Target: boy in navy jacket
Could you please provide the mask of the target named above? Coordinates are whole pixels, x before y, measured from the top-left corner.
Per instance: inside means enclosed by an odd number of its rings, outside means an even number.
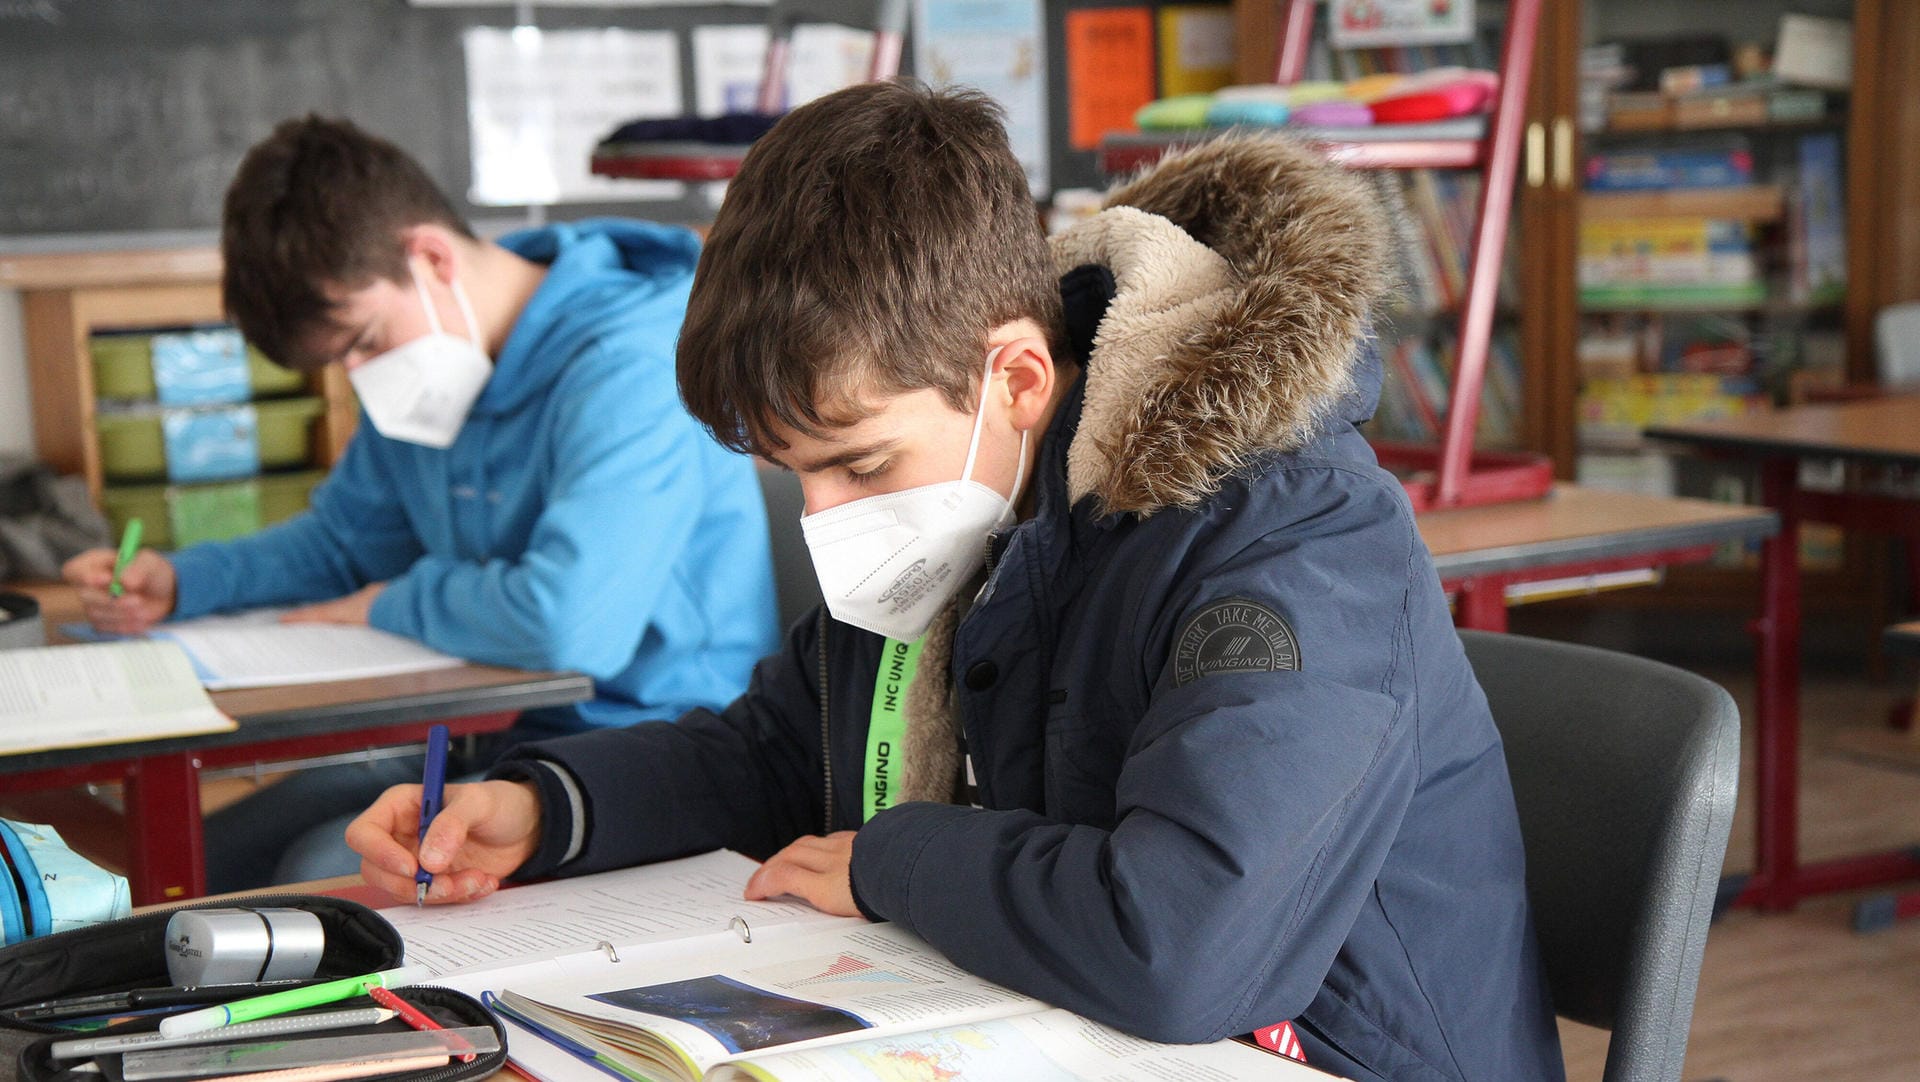
[[[1404,496],[1354,428],[1372,413],[1380,376],[1365,331],[1388,274],[1387,233],[1358,180],[1277,139],[1225,139],[1172,160],[1109,196],[1108,210],[1046,244],[992,106],[975,96],[869,84],[796,109],[751,151],[715,224],[697,276],[678,360],[683,398],[724,443],[753,448],[799,474],[809,513],[801,520],[827,600],[725,711],[520,747],[485,783],[453,792],[418,854],[443,902],[489,892],[501,878],[578,874],[728,846],[766,859],[747,896],[799,895],[822,909],[899,922],[976,974],[1151,1039],[1198,1043],[1292,1021],[1311,1063],[1356,1079],[1558,1079],[1563,1072],[1524,895],[1521,843],[1500,743]],[[391,791],[349,830],[369,882],[411,897],[418,789]]]

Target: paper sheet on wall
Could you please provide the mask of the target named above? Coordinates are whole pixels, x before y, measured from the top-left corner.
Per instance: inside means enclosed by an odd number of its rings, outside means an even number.
[[[1039,198],[1049,190],[1046,84],[1047,72],[1042,5],[1035,0],[914,0],[914,61],[916,74],[934,86],[967,86],[985,92],[1004,108],[1011,149],[1025,171],[1033,194]]]
[[[1474,0],[1331,0],[1329,40],[1334,48],[1355,48],[1423,44],[1464,43],[1472,40],[1475,26]]]
[[[1233,9],[1229,6],[1208,4],[1162,7],[1159,12],[1161,45],[1160,58],[1161,92],[1163,96],[1208,93],[1231,84],[1234,76],[1235,54]]]
[[[1154,67],[1154,35],[1152,12],[1146,7],[1077,9],[1065,13],[1064,26],[1070,143],[1075,150],[1095,150],[1103,136],[1111,132],[1135,130],[1133,118],[1138,109],[1155,98]]]
[[[769,33],[766,25],[697,26],[692,32],[696,114],[706,117],[755,110]],[[873,46],[873,33],[835,24],[803,24],[795,28],[790,47],[785,103],[790,108],[865,79]]]
[[[679,198],[684,187],[675,181],[633,181],[593,176],[590,171],[591,151],[598,141],[627,119],[679,116],[683,109],[677,36],[670,32],[611,29],[546,30],[524,27],[474,27],[463,32],[472,159],[471,201],[481,206]]]

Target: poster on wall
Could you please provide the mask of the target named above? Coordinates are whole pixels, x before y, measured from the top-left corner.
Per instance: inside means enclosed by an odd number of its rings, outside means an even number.
[[[1330,0],[1329,40],[1334,48],[1359,48],[1408,45],[1462,43],[1472,41],[1475,25],[1473,0]]]
[[[585,201],[599,202],[679,198],[684,187],[676,181],[631,181],[591,175],[590,154],[598,141],[623,122],[640,117],[677,117],[683,110],[678,40],[672,32],[611,29],[547,30],[524,27],[475,27],[463,32],[472,163],[471,203],[489,206],[537,205]]]
[[[1049,189],[1046,91],[1046,59],[1042,6],[1038,0],[915,0],[913,29],[915,73],[933,86],[967,86],[989,95],[1005,109],[1010,143],[1036,197],[1043,197]]]
[[[1086,8],[1066,12],[1064,26],[1070,145],[1077,150],[1096,150],[1104,134],[1135,130],[1134,113],[1157,96],[1154,81],[1154,33],[1151,9],[1144,7]]]
[[[708,117],[756,111],[759,84],[763,75],[769,32],[764,24],[697,26],[692,31],[696,115]],[[801,24],[794,29],[791,39],[784,102],[788,109],[865,79],[870,65],[874,33],[836,24]]]

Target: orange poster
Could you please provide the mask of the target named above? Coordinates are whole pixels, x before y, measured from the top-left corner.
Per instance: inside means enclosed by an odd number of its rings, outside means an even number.
[[[1065,22],[1070,146],[1077,150],[1096,150],[1101,137],[1109,132],[1134,130],[1133,116],[1139,108],[1155,98],[1155,61],[1152,13],[1147,7],[1082,9],[1067,12]]]

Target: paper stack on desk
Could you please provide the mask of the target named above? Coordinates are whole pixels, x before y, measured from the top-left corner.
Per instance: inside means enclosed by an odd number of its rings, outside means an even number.
[[[171,643],[132,641],[0,651],[0,755],[57,748],[116,743],[231,730],[237,725],[212,704],[181,647]]]
[[[464,660],[429,648],[416,641],[366,626],[319,623],[280,623],[284,608],[265,608],[232,615],[204,617],[156,625],[146,638],[173,642],[185,650],[206,689],[217,690],[361,679],[456,667]],[[76,639],[99,639],[88,626],[64,625],[61,633]]]

